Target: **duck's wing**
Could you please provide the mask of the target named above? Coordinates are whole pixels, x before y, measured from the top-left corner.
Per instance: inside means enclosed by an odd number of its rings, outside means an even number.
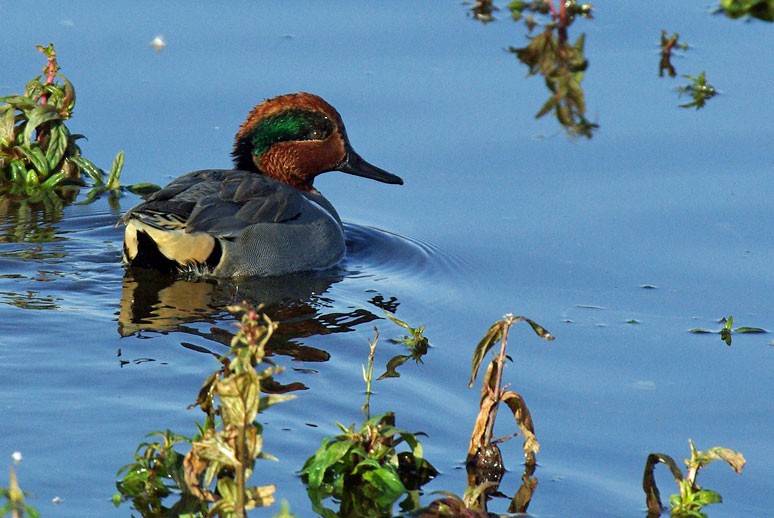
[[[301,192],[265,176],[253,172],[225,170],[204,170],[185,175],[175,180],[126,213],[118,222],[127,225],[124,240],[124,260],[131,265],[167,271],[216,269],[222,257],[222,247],[218,240],[238,237],[251,226],[260,223],[276,223],[291,222],[301,215],[304,205],[310,203]]]
[[[263,175],[245,171],[217,170],[206,170],[195,172],[179,177],[165,187],[149,196],[143,203],[132,209],[121,218],[120,222],[125,223],[132,219],[160,230],[183,230],[187,233],[203,232],[216,237],[230,238],[238,236],[249,226],[260,223],[284,223],[298,218],[307,200],[299,191]]]

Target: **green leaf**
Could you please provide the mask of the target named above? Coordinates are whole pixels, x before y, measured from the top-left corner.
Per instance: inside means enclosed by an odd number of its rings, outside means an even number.
[[[49,190],[54,189],[59,186],[61,182],[67,179],[67,175],[64,171],[60,171],[50,176],[46,181],[45,181],[40,185],[44,188]]]
[[[399,319],[390,313],[386,311],[385,310],[385,315],[394,323],[399,326],[409,331],[413,330],[412,329],[409,324]]]
[[[765,329],[756,327],[739,327],[735,329],[734,330],[735,333],[740,333],[761,334],[765,334],[769,332]]]
[[[340,442],[333,441],[329,443],[329,438],[326,438],[321,447],[317,451],[314,456],[307,460],[304,467],[300,473],[308,477],[308,486],[315,488],[319,488],[323,481],[326,471],[344,458],[350,450],[352,443],[348,441]]]
[[[722,498],[720,494],[711,490],[703,489],[694,493],[694,501],[698,503],[702,506],[715,503],[722,503]]]
[[[74,108],[76,102],[76,98],[75,89],[71,82],[64,76],[60,74],[56,75],[63,81],[64,93],[64,99],[63,97],[64,104],[68,112],[72,112]]]
[[[54,106],[48,105],[39,105],[31,112],[23,134],[23,142],[29,143],[32,139],[32,132],[41,125],[52,120],[61,120],[61,117]]]
[[[379,469],[369,471],[363,474],[363,479],[372,485],[377,491],[379,495],[375,500],[380,507],[387,507],[394,503],[402,494],[407,491],[396,471],[385,466]]]
[[[553,110],[557,103],[557,98],[553,95],[551,95],[541,108],[535,115],[534,118],[538,118],[542,117],[548,113]]]
[[[499,321],[492,325],[478,344],[475,349],[472,361],[472,372],[468,387],[472,387],[473,385],[481,364],[488,351],[498,342],[502,339],[504,322]]]
[[[386,366],[386,371],[376,379],[379,380],[390,378],[395,378],[400,377],[400,373],[398,373],[396,369],[402,365],[412,357],[405,355],[397,355],[389,360]]]
[[[219,495],[224,499],[232,503],[234,503],[236,499],[236,494],[237,490],[233,478],[225,477],[218,480],[217,487]]]
[[[51,128],[50,139],[48,144],[48,148],[45,155],[50,171],[56,171],[58,166],[62,160],[67,149],[69,141],[69,132],[64,124],[61,124]]]
[[[115,190],[120,188],[120,181],[119,181],[124,162],[124,155],[123,151],[119,151],[113,161],[106,185],[107,190]]]
[[[550,341],[555,339],[555,337],[538,323],[528,318],[522,317],[516,317],[521,318],[529,324],[532,328],[535,333],[542,338]]]
[[[158,185],[150,183],[138,183],[126,187],[127,190],[134,194],[141,195],[151,194],[152,193],[158,191],[161,187]]]
[[[95,187],[103,186],[104,184],[103,173],[93,162],[81,156],[71,156],[67,159],[77,165],[81,171],[87,175],[93,182]],[[74,134],[71,138],[76,136]]]
[[[9,144],[15,142],[15,113],[13,109],[7,109],[0,119],[0,139],[5,139]]]
[[[28,147],[24,145],[19,146],[15,146],[15,149],[22,153],[29,161],[35,171],[45,178],[48,177],[49,171],[48,164],[43,153],[40,148],[36,146],[32,147]],[[30,180],[28,176],[28,183]]]
[[[259,393],[260,386],[257,373],[253,369],[233,375],[216,383],[215,390],[221,401],[221,413],[224,423],[239,426],[253,422],[258,413],[259,405]]]

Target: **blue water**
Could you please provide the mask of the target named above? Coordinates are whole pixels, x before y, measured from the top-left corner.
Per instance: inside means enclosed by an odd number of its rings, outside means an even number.
[[[131,510],[110,504],[116,474],[148,432],[166,428],[192,435],[200,411],[188,409],[205,377],[216,368],[225,333],[234,329],[225,306],[243,295],[269,302],[268,312],[283,323],[277,361],[288,368],[279,381],[304,383],[298,399],[263,413],[266,448],[280,463],[260,462],[253,482],[274,483],[299,517],[312,513],[296,472],[337,422],[357,423],[364,390],[360,369],[378,325],[377,372],[400,348],[386,341],[403,333],[382,317],[385,304],[413,325],[424,324],[432,346],[422,365],[405,364],[400,378],[375,383],[371,412],[396,411],[398,427],[426,431],[425,453],[442,474],[425,489],[464,492],[464,456],[477,409],[478,389],[467,390],[471,351],[490,324],[508,312],[530,316],[558,337],[543,343],[526,327],[513,329],[506,378],[530,405],[540,445],[537,490],[529,510],[533,516],[645,516],[641,477],[647,453],[658,451],[683,459],[691,437],[700,450],[719,444],[743,452],[748,462],[741,477],[719,462],[700,472],[699,483],[723,494],[724,503],[706,508],[712,517],[766,516],[774,506],[770,489],[774,460],[769,431],[774,423],[772,334],[735,334],[730,348],[715,334],[689,334],[691,328],[719,329],[719,318],[733,314],[735,325],[774,329],[774,240],[772,229],[774,110],[770,99],[774,76],[766,49],[772,25],[713,16],[704,2],[595,4],[595,20],[580,20],[570,29],[571,40],[584,31],[589,65],[584,81],[589,117],[601,126],[592,140],[569,140],[551,117],[532,118],[548,96],[543,83],[504,49],[525,44],[525,31],[501,11],[497,22],[483,25],[466,16],[466,7],[454,2],[383,4],[229,3],[40,3],[30,6],[0,2],[4,50],[0,57],[0,96],[18,92],[44,65],[33,45],[55,42],[63,71],[76,85],[78,101],[71,129],[90,138],[80,144],[86,156],[107,168],[118,149],[127,153],[122,182],[163,182],[192,169],[228,167],[233,134],[249,109],[266,97],[305,89],[335,104],[360,155],[406,180],[401,188],[332,173],[315,182],[347,222],[348,255],[340,269],[329,274],[240,283],[184,282],[165,287],[133,276],[120,266],[121,230],[113,227],[120,214],[139,200],[127,195],[114,210],[106,201],[67,207],[58,222],[32,212],[26,225],[12,206],[0,204],[0,463],[20,450],[19,481],[43,516],[128,516]],[[675,87],[688,80],[657,77],[660,30],[679,33],[693,48],[673,60],[679,75],[705,73],[721,94],[699,111],[683,109]],[[508,473],[500,489],[512,495],[519,483],[519,439],[503,446]],[[656,473],[664,500],[676,490],[665,469]],[[156,54],[147,43],[162,33],[169,47]],[[502,413],[499,435],[515,431]],[[505,512],[505,501],[492,503],[491,511]],[[277,507],[253,513],[269,517]]]

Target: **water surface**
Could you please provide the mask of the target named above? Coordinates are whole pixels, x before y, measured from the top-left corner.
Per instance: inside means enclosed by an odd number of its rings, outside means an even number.
[[[298,399],[262,414],[267,449],[282,461],[260,464],[255,483],[274,483],[299,517],[311,512],[296,472],[337,422],[356,423],[363,400],[361,372],[375,324],[381,335],[376,370],[401,349],[386,341],[402,332],[383,318],[384,307],[412,324],[424,324],[433,347],[422,365],[406,364],[399,379],[376,382],[372,412],[395,410],[399,427],[428,432],[424,451],[441,473],[426,489],[464,492],[464,456],[477,409],[478,389],[467,390],[471,351],[490,324],[507,312],[530,316],[558,337],[551,343],[540,341],[526,328],[513,330],[507,379],[529,404],[542,448],[536,475],[540,482],[529,512],[535,516],[645,516],[641,477],[646,455],[655,450],[683,459],[691,437],[700,449],[721,445],[741,451],[749,461],[741,477],[716,464],[700,474],[699,483],[723,494],[724,503],[707,508],[712,517],[764,516],[774,505],[769,489],[774,463],[769,431],[774,423],[771,334],[734,335],[731,348],[713,334],[690,334],[692,328],[719,329],[718,319],[732,314],[737,325],[774,329],[774,240],[772,236],[772,70],[761,53],[772,27],[711,16],[702,2],[595,5],[595,19],[574,24],[571,39],[585,31],[589,66],[584,83],[590,117],[601,125],[592,140],[569,140],[553,120],[532,118],[547,97],[541,78],[524,78],[526,71],[505,48],[525,42],[525,31],[505,16],[485,26],[469,18],[459,3],[407,4],[384,8],[359,2],[335,8],[287,2],[278,5],[179,3],[36,3],[33,29],[30,9],[0,2],[5,29],[0,95],[18,92],[43,65],[33,45],[55,42],[63,70],[77,87],[78,104],[71,128],[90,137],[82,145],[85,155],[106,167],[120,148],[127,154],[123,182],[164,182],[191,169],[228,167],[231,139],[243,116],[263,98],[301,89],[321,94],[341,111],[354,146],[366,159],[405,178],[404,187],[388,186],[332,172],[315,183],[347,222],[348,256],[337,271],[274,281],[162,283],[125,272],[120,265],[121,231],[114,222],[139,199],[126,195],[114,209],[106,201],[66,207],[61,219],[9,207],[0,217],[0,409],[0,457],[21,450],[20,482],[44,516],[128,516],[129,508],[111,506],[115,474],[150,430],[168,429],[191,435],[199,411],[187,410],[234,325],[224,306],[243,296],[269,302],[268,312],[281,322],[277,360],[288,368],[281,382],[304,384]],[[700,111],[678,109],[677,80],[657,77],[660,30],[676,31],[695,48],[675,60],[679,75],[706,72],[721,94]],[[505,445],[505,493],[515,491],[521,474],[518,441]],[[147,44],[162,33],[169,47],[157,54]],[[675,491],[670,479],[657,472],[664,498]],[[502,415],[500,434],[514,431]],[[493,503],[492,510],[505,511],[506,501]]]

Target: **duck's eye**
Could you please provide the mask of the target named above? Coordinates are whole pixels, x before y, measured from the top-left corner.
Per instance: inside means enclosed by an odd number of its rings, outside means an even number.
[[[308,132],[307,137],[308,140],[323,140],[325,136],[325,134],[322,130],[315,128],[313,128]]]

